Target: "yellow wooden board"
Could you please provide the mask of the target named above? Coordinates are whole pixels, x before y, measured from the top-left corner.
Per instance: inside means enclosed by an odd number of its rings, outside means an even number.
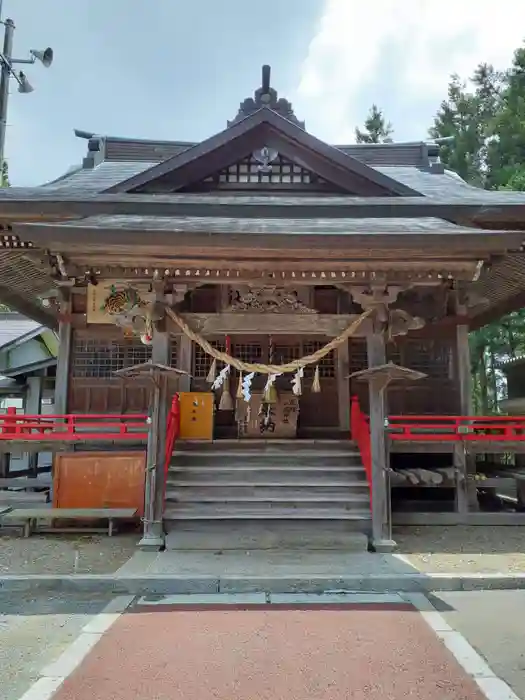
[[[179,392],[180,402],[180,439],[192,440],[213,440],[214,415],[214,394],[210,392]]]

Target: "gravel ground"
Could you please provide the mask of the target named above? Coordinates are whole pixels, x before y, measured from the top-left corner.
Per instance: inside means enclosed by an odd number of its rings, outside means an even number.
[[[463,526],[439,527],[430,526],[396,528],[394,534],[398,547],[398,553],[402,555],[415,567],[424,572],[453,572],[506,573],[525,572],[525,527],[473,527]],[[137,551],[138,534],[122,534],[109,538],[105,536],[79,536],[35,535],[28,539],[16,535],[0,536],[0,574],[66,574],[83,573],[106,574],[113,573],[129,560]]]
[[[11,593],[0,594],[0,683],[2,700],[17,700],[37,679],[43,667],[52,662],[75,640],[84,625],[88,623],[111,600],[111,596],[90,595],[73,597],[40,595],[31,597]]]
[[[404,556],[413,566],[424,572],[525,573],[525,527],[512,526],[504,527],[460,526],[440,527],[428,526],[395,528],[394,538],[398,544],[398,553]]]
[[[110,538],[106,536],[85,536],[35,535],[27,539],[17,535],[0,536],[0,574],[54,574],[61,575],[78,573],[109,574],[113,573],[129,559],[137,550],[137,546],[140,536],[136,534],[120,534]]]

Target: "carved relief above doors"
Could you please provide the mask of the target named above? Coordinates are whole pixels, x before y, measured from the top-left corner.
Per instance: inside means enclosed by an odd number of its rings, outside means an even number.
[[[294,289],[271,286],[257,287],[232,287],[229,296],[229,304],[225,310],[227,312],[262,313],[285,314],[295,313],[306,314],[317,314],[316,310],[310,307],[300,299],[300,293]]]

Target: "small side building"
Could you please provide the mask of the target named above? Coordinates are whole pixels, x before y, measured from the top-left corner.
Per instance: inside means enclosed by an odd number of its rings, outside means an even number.
[[[4,412],[10,407],[15,407],[19,412],[34,415],[43,413],[54,414],[54,394],[58,346],[58,339],[56,333],[37,321],[31,320],[16,312],[0,312],[0,411]],[[5,453],[0,455],[0,474],[6,476],[10,473],[24,474],[50,470],[53,456],[49,453],[31,454],[13,454]]]

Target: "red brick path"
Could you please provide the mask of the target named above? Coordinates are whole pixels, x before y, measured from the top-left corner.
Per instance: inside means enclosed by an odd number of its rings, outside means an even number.
[[[77,670],[58,691],[56,700],[259,700],[400,700],[406,698],[430,700],[484,700],[484,696],[426,624],[418,612],[402,607],[366,609],[362,606],[325,609],[293,609],[274,606],[247,610],[227,609],[136,608],[119,618]]]

